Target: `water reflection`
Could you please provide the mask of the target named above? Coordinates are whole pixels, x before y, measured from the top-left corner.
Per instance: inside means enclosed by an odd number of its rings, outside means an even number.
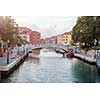
[[[100,83],[100,73],[97,72],[96,77],[96,82],[99,83]]]
[[[73,63],[72,67],[73,65],[72,69],[73,75],[73,79],[77,82],[85,83],[86,82],[87,83],[91,82],[93,82],[91,83],[96,82],[97,76],[96,67],[82,62],[82,61],[75,59],[73,59]]]
[[[31,54],[30,52],[28,59],[25,60],[29,62],[27,63],[32,63],[36,64],[39,63],[40,57],[39,58],[40,52],[40,50],[33,50]]]
[[[31,63],[38,64],[40,60],[40,59],[41,58],[32,56],[28,55],[30,56],[26,59],[26,62]]]

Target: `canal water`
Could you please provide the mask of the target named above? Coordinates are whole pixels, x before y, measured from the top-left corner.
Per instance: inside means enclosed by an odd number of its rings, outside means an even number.
[[[40,55],[37,57],[35,57],[29,56],[21,66],[13,73],[6,79],[2,80],[2,82],[13,83],[91,83],[100,82],[100,74],[99,76],[96,70],[96,67],[85,63],[77,59],[73,58],[71,59],[67,58],[63,58],[61,54],[58,54],[54,52],[48,51],[47,52],[41,51]]]

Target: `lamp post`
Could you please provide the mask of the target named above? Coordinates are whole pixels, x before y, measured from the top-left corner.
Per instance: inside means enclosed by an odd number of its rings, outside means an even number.
[[[19,59],[20,52],[19,48],[20,50],[20,43],[18,38],[17,49],[17,54]]]
[[[0,38],[0,49],[2,52],[3,48],[3,42]]]
[[[9,64],[9,39],[7,42],[7,64]]]
[[[17,54],[19,57],[19,44],[18,42],[17,49]]]

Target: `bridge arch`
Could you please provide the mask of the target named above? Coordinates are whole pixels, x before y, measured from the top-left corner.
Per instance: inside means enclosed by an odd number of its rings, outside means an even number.
[[[32,45],[30,46],[31,50],[38,49],[44,49],[44,48],[48,49],[52,49],[56,51],[59,51],[60,50],[66,53],[68,52],[68,46],[55,44],[38,44],[36,45]]]

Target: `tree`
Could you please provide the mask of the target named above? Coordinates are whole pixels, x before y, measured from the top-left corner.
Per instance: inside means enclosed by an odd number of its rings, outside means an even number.
[[[74,40],[70,40],[70,44],[71,46],[75,46],[76,44],[72,41]]]
[[[2,28],[2,31],[0,31],[0,36],[3,41],[6,42],[9,40],[10,44],[9,42],[10,45],[15,45],[18,41],[18,31],[16,25],[15,27],[16,24],[14,20],[14,19],[11,18],[11,16],[0,16],[0,26],[1,24],[0,28]]]
[[[96,41],[96,46],[100,45],[99,44],[100,32],[100,16],[94,16],[94,22],[93,29],[92,30],[94,34],[94,38]]]
[[[14,42],[15,40],[16,42],[16,38],[18,34],[17,35],[18,30],[17,32],[15,25],[14,27],[14,20],[10,17],[6,16],[5,19],[5,27],[6,29],[4,37],[3,35],[3,40],[7,42],[8,39],[12,45]]]
[[[88,49],[94,45],[95,38],[94,37],[94,33],[93,29],[95,25],[93,16],[82,16],[80,17],[79,17],[77,21],[75,27],[74,25],[73,29],[72,33],[73,31],[72,37],[73,41],[77,43],[77,42],[80,43],[81,47],[87,51]]]

